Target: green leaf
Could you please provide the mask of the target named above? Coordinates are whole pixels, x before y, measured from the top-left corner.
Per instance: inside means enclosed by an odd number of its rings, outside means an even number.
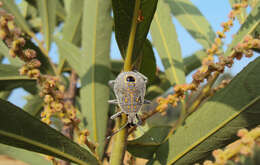
[[[22,149],[9,146],[8,145],[0,144],[0,155],[6,155],[32,165],[52,165],[52,162],[44,158],[44,156],[34,152],[31,152],[27,150]]]
[[[67,15],[65,9],[61,3],[61,1],[57,1],[56,4],[57,2],[56,7],[56,14],[61,20],[65,20],[65,19]]]
[[[128,152],[129,152],[134,155],[134,156],[143,158],[148,159],[152,158],[154,153],[155,153],[159,146],[167,136],[171,128],[170,126],[157,126],[150,129],[149,130],[149,131],[139,138],[128,142],[127,147]],[[139,149],[142,148],[142,150]]]
[[[62,36],[63,40],[70,42],[76,45],[80,45],[81,40],[81,36],[82,18],[84,0],[77,0],[76,4],[75,1],[70,1],[69,9],[68,14],[66,18],[62,32]],[[60,59],[61,62],[59,64],[60,71],[64,69],[64,64],[65,66],[67,62],[65,61],[66,57],[67,56],[65,51],[62,50],[64,49],[59,49]]]
[[[33,116],[35,116],[39,115],[40,112],[43,108],[44,103],[43,102],[43,98],[42,98],[38,95],[30,95],[26,97],[27,102],[24,106],[23,109],[28,113]]]
[[[206,49],[210,47],[213,42],[214,44],[215,35],[214,31],[209,23],[196,6],[189,0],[165,0],[169,5],[173,14],[183,27],[189,32],[192,37]]]
[[[11,92],[9,91],[1,91],[0,94],[0,98],[5,100],[9,99],[8,98],[11,94]]]
[[[117,75],[122,71],[124,63],[122,60],[111,60],[111,71],[116,75]]]
[[[62,40],[55,37],[55,41],[58,46],[59,50],[64,57],[68,62],[71,67],[75,70],[77,74],[81,77],[85,74],[86,70],[85,64],[86,65],[84,60],[81,60],[85,58],[84,57],[82,51],[76,46],[70,42],[67,41],[63,39]]]
[[[56,14],[61,20],[65,20],[66,16],[66,12],[62,5],[60,0],[59,0],[55,3],[57,3],[56,6]],[[32,6],[36,8],[37,8],[37,0],[24,0]],[[67,0],[63,2],[66,3],[66,1],[69,1]]]
[[[226,52],[224,54],[225,57],[232,55],[234,52],[233,48],[239,43],[242,43],[245,36],[248,35],[249,35],[254,32],[260,23],[259,19],[260,15],[260,1],[257,2],[257,3],[242,25],[239,30],[234,37],[231,43],[228,47]]]
[[[16,88],[22,87],[30,92],[34,94],[37,93],[36,80],[34,79],[32,79],[26,76],[21,76],[18,71],[19,69],[18,67],[6,64],[0,64],[0,91],[5,91],[10,90]]]
[[[20,148],[53,156],[59,158],[71,161],[82,165],[89,164],[97,164],[97,160],[91,153],[69,139],[54,129],[42,122],[38,120],[14,105],[4,100],[0,99],[0,114],[1,112],[0,121],[0,141],[1,143]]]
[[[152,83],[147,89],[147,91],[146,98],[150,100],[151,100],[161,95],[171,87],[171,83],[170,82],[167,78],[166,74],[163,72],[159,71],[155,79]]]
[[[246,9],[247,8],[241,8],[239,13],[237,17],[239,21],[240,24],[242,24],[245,20],[247,16]],[[238,3],[242,3],[241,2],[240,0],[229,0],[229,2],[231,6],[231,9],[233,5]]]
[[[69,13],[70,9],[71,1],[73,0],[68,0],[64,1],[64,8],[67,13]]]
[[[153,43],[158,52],[162,62],[167,76],[172,85],[177,84],[183,84],[185,83],[185,79],[184,68],[181,53],[181,48],[178,40],[176,31],[171,19],[169,6],[164,2],[163,1],[159,1],[158,3],[157,10],[154,16],[154,19],[151,26],[151,33],[153,41]]]
[[[27,33],[30,34],[32,33],[28,24],[25,19],[22,15],[19,9],[14,1],[15,0],[2,0],[3,4],[3,8],[5,9],[9,12],[14,16],[15,16],[15,19],[14,20],[17,25],[23,30]]]
[[[56,22],[56,6],[57,0],[37,0],[37,6],[40,13],[40,15],[42,22],[43,27],[44,39],[46,45],[46,49],[49,53],[50,47],[50,45],[52,41],[52,34],[54,30]]]
[[[186,76],[187,75],[194,70],[201,66],[201,65],[203,58],[207,57],[207,55],[206,50],[199,50],[197,51],[192,55],[183,59],[184,67],[184,71]]]
[[[75,1],[71,1],[69,12],[67,17],[66,18],[62,32],[63,39],[67,41],[71,42],[75,40],[76,34],[77,33],[81,30],[81,21],[83,8],[84,2],[83,0],[76,0],[76,3]],[[74,43],[76,42],[72,42]]]
[[[249,0],[249,4],[251,8],[254,8],[257,3],[258,0]]]
[[[241,128],[253,128],[260,124],[259,118],[260,116],[260,79],[259,77],[260,57],[252,62],[240,73],[235,77],[227,87],[219,91],[213,96],[196,111],[185,120],[185,124],[179,127],[173,135],[169,136],[168,141],[164,140],[164,143],[169,143],[168,151],[164,152],[168,154],[168,158],[160,162],[167,161],[167,164],[193,164],[209,156],[213,150],[224,147],[225,146],[236,138],[236,132]],[[148,144],[152,141],[148,139],[132,147],[141,147],[144,151],[150,151],[144,155],[152,155],[150,148],[155,152],[154,145]],[[163,125],[161,129],[166,128]],[[162,132],[159,134],[167,134]],[[129,144],[132,145],[131,141]],[[159,150],[161,146],[157,149]]]
[[[14,65],[20,66],[22,65],[22,61],[21,61],[17,58],[13,58],[9,55],[9,51],[8,48],[2,40],[0,40],[0,54],[6,57],[11,64]]]
[[[97,150],[100,157],[102,157],[104,151],[106,130],[107,125],[108,113],[108,105],[107,101],[109,98],[109,89],[107,84],[111,74],[110,69],[110,59],[109,61],[110,43],[112,30],[111,7],[111,2],[106,0],[85,0],[84,3],[83,17],[82,36],[83,54],[84,58],[80,60],[84,63],[86,73],[81,77],[81,88],[80,93],[82,113],[86,119],[87,123],[88,123],[87,128],[91,133],[90,136],[91,140],[98,144],[98,148]]]
[[[143,48],[141,52],[142,57],[141,58],[140,72],[145,75],[148,79],[149,82],[152,82],[155,78],[156,67],[156,63],[154,54],[152,46],[149,40],[146,40],[143,46]]]
[[[114,16],[115,26],[115,32],[116,40],[122,56],[124,58],[126,54],[126,49],[127,49],[130,31],[132,20],[135,3],[135,1],[133,0],[123,0],[125,1],[117,0],[112,0],[112,4]],[[133,59],[131,60],[135,61],[139,55],[143,47],[143,43],[144,43],[150,27],[151,22],[153,18],[154,13],[156,9],[157,1],[159,0],[141,0],[141,7],[140,5],[141,16],[143,16],[143,20],[142,21],[138,23],[136,31],[134,47],[133,52]]]

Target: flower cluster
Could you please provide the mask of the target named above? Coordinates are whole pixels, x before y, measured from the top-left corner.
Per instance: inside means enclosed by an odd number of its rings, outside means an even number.
[[[5,41],[5,42],[9,49],[9,53],[13,58],[18,57],[23,61],[25,62],[25,63],[20,70],[20,74],[22,75],[26,75],[32,78],[39,78],[40,74],[39,67],[41,66],[41,62],[37,59],[36,58],[36,53],[34,50],[30,49],[25,49],[24,47],[26,43],[25,39],[20,35],[22,35],[21,30],[14,25],[14,20],[13,22],[14,17],[3,10],[1,10],[0,13],[0,38]]]
[[[236,162],[239,162],[240,160],[240,156],[242,155],[249,156],[253,156],[254,152],[254,148],[257,146],[260,147],[259,141],[260,139],[260,127],[257,127],[249,132],[248,130],[244,129],[239,130],[237,134],[240,138],[240,139],[226,146],[224,150],[218,149],[213,151],[212,154],[215,159],[215,162],[210,161],[208,160],[203,163],[203,165],[225,165],[228,160],[232,160]]]
[[[253,56],[253,50],[251,49],[255,48],[260,49],[260,39],[254,38],[252,36],[248,35],[246,35],[242,43],[237,44],[235,48],[234,49],[235,53],[232,56],[232,57],[238,59],[236,60],[240,60],[243,56],[244,54],[246,58],[247,56],[248,58]]]
[[[191,84],[177,85],[174,88],[175,93],[165,98],[160,97],[157,101],[159,104],[156,109],[157,112],[164,112],[167,108],[169,103],[170,104],[175,107],[181,99],[183,99],[187,91],[193,91],[197,90],[200,85],[205,79],[208,80],[212,77],[215,72],[219,73],[223,73],[226,66],[230,68],[233,64],[233,59],[241,57],[244,53],[246,57],[252,57],[252,48],[258,48],[260,40],[258,39],[253,39],[252,37],[246,36],[243,43],[238,45],[234,48],[234,52],[231,56],[225,57],[221,55],[222,40],[226,37],[225,33],[229,31],[233,24],[235,17],[240,13],[242,8],[246,8],[248,5],[247,0],[242,0],[241,3],[235,4],[234,3],[233,8],[229,15],[229,20],[221,24],[223,30],[216,32],[217,36],[212,45],[207,51],[208,56],[202,60],[202,67],[196,72],[192,75],[193,80]],[[214,55],[218,55],[218,62],[214,62]],[[226,81],[222,86],[226,85],[227,83]]]
[[[42,77],[38,80],[38,84],[40,84],[40,88],[41,88],[40,92],[40,96],[44,98],[44,109],[42,113],[41,112],[42,121],[48,124],[51,124],[51,116],[56,115],[62,119],[65,116],[64,111],[64,102],[63,104],[64,92],[65,88],[63,85],[59,84],[59,79],[56,77],[46,75],[48,76],[40,76]]]

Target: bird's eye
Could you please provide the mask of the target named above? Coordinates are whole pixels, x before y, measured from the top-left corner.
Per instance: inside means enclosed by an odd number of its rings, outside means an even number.
[[[128,76],[126,79],[127,82],[135,82],[135,78],[131,76]]]

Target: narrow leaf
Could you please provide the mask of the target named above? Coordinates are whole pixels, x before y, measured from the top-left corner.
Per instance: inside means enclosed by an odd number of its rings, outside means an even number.
[[[72,141],[63,135],[59,132],[26,113],[23,110],[8,102],[0,99],[0,114],[1,112],[0,121],[0,142],[8,145],[29,150],[49,155],[56,157],[74,162],[82,165],[89,164],[97,164],[97,161],[93,155],[82,147]]]
[[[6,100],[7,100],[9,96],[10,96],[12,92],[8,91],[1,91],[0,94],[0,98]]]
[[[148,159],[152,158],[154,153],[155,153],[160,145],[161,143],[162,145],[163,141],[167,136],[171,128],[170,126],[157,126],[150,129],[149,130],[149,131],[139,138],[135,140],[128,142],[127,149],[130,153],[137,157]],[[142,148],[142,150],[139,149]]]
[[[111,8],[111,2],[106,0],[85,0],[84,3],[83,17],[82,36],[82,41],[84,58],[80,60],[84,61],[85,70],[85,74],[81,78],[81,86],[80,95],[82,112],[88,124],[87,127],[90,132],[91,132],[90,137],[95,143],[98,143],[98,148],[97,150],[100,157],[102,157],[104,151],[106,128],[108,116],[108,105],[107,101],[109,98],[109,89],[107,84],[110,77],[110,59],[109,61],[110,44],[112,29]]]
[[[85,61],[81,59],[84,59],[84,56],[82,55],[82,51],[76,46],[70,42],[62,39],[63,40],[56,38],[55,37],[55,41],[58,46],[59,50],[64,57],[65,58],[66,58],[69,64],[76,72],[79,76],[83,76],[86,71],[85,70]]]
[[[251,8],[254,8],[257,3],[258,0],[249,0],[249,4]]]
[[[5,91],[10,90],[16,88],[22,87],[30,92],[34,94],[37,93],[36,80],[34,79],[32,79],[26,76],[21,76],[19,73],[19,69],[18,67],[6,64],[0,64],[0,91]]]
[[[3,8],[7,10],[9,12],[14,16],[15,16],[15,19],[14,20],[17,25],[23,30],[27,33],[30,34],[32,33],[28,24],[25,19],[22,15],[19,9],[15,3],[14,0],[2,0],[3,4]]]
[[[34,152],[31,152],[27,150],[22,149],[9,146],[8,145],[0,144],[0,155],[6,155],[32,165],[52,165],[52,162],[47,160],[44,156]]]
[[[61,20],[65,20],[66,16],[66,11],[63,7],[63,5],[62,5],[60,0],[55,3],[57,3],[56,6],[56,14]],[[37,0],[24,0],[32,6],[36,8],[37,8]],[[66,0],[66,1],[63,2],[65,3],[70,0]]]
[[[69,9],[68,14],[66,18],[62,32],[62,36],[63,40],[70,42],[76,45],[80,45],[81,39],[81,35],[82,19],[83,7],[84,1],[82,0],[76,0],[76,2],[74,1],[70,1]],[[64,64],[65,66],[67,62],[65,61],[67,56],[65,51],[62,50],[64,49],[59,49],[59,55],[60,53],[59,59],[61,62],[60,61],[59,66],[60,70],[63,70],[64,68]],[[61,68],[62,66],[62,69]]]
[[[142,57],[141,59],[140,72],[145,75],[148,79],[149,82],[152,82],[155,78],[156,67],[156,63],[154,54],[152,46],[149,40],[146,40],[143,46],[143,48],[141,52]]]
[[[212,43],[214,43],[215,34],[210,24],[209,23],[196,6],[189,0],[165,0],[169,5],[173,14],[183,27],[189,32],[192,37],[206,49],[210,47]]]
[[[242,25],[239,30],[234,37],[231,44],[229,45],[227,50],[224,54],[224,56],[229,56],[233,54],[234,52],[233,48],[239,43],[242,43],[243,40],[246,35],[249,35],[254,32],[254,31],[258,26],[260,23],[259,16],[260,18],[260,1],[257,2],[257,3]]]
[[[65,9],[61,3],[61,1],[57,1],[56,4],[56,14],[61,20],[65,20],[66,16],[67,18],[67,14],[65,10]]]
[[[122,60],[112,60],[111,63],[111,71],[116,75],[117,75],[122,71],[124,63]]]
[[[154,16],[154,19],[151,26],[151,33],[153,41],[153,43],[158,52],[162,62],[167,76],[172,85],[177,84],[181,84],[185,83],[185,79],[184,68],[181,54],[181,50],[176,31],[171,19],[169,6],[163,1],[159,1],[158,3],[157,10]]]
[[[38,95],[30,95],[26,97],[27,102],[23,108],[26,112],[33,116],[35,116],[39,115],[40,112],[43,108],[44,102],[43,104],[43,99]]]
[[[82,0],[77,0],[75,1],[71,1],[71,3],[68,15],[66,18],[63,29],[62,33],[63,39],[68,41],[71,42],[75,39],[76,33],[81,30],[81,23],[82,13],[84,1]]]
[[[56,6],[57,0],[37,0],[37,4],[40,14],[41,19],[43,23],[42,22],[43,27],[44,39],[46,46],[46,50],[49,51],[50,49],[50,45],[52,41],[52,34],[54,30],[56,22]]]
[[[69,13],[70,9],[70,7],[72,0],[68,0],[64,1],[64,8],[67,13]]]
[[[123,58],[125,57],[129,38],[130,31],[132,20],[135,3],[135,1],[131,0],[126,0],[122,1],[116,0],[112,0],[112,4],[114,16],[115,26],[115,30],[116,40]],[[141,18],[141,22],[139,22],[137,26],[135,40],[133,52],[133,61],[137,59],[142,48],[148,33],[153,16],[156,9],[157,1],[159,0],[141,0],[141,4],[140,8],[139,17]]]

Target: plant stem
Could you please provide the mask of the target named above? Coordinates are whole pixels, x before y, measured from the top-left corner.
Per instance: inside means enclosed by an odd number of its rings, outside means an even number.
[[[208,80],[208,82],[204,88],[203,88],[201,92],[190,107],[189,107],[187,111],[187,115],[188,115],[196,110],[204,99],[208,97],[210,93],[211,89],[212,86],[218,77],[220,73],[219,72],[215,72],[212,77]]]
[[[117,165],[121,165],[123,161],[124,156],[126,147],[127,129],[128,128],[123,128],[119,133],[115,135],[112,145],[113,145],[112,150],[110,161],[110,164]],[[122,124],[123,123],[127,122],[127,117],[126,115],[122,115],[122,119],[120,121],[119,117],[116,121],[116,128],[119,129],[119,128]]]
[[[125,128],[122,130],[117,134],[115,136],[113,143],[112,153],[110,161],[110,164],[116,165],[120,165],[122,164],[125,153],[126,144],[127,132],[127,128]],[[124,64],[124,71],[130,71],[132,68],[132,56],[134,45],[135,37],[136,33],[137,21],[138,13],[140,6],[140,0],[135,0],[135,6],[132,21],[131,29],[129,37],[128,45],[127,49],[126,56]],[[124,114],[123,113],[121,123],[120,120],[116,120],[116,127],[118,130],[120,125],[121,126],[125,123],[127,122],[127,116]]]
[[[70,78],[70,82],[69,87],[65,94],[64,98],[66,103],[73,105],[75,105],[76,92],[77,76],[75,71],[73,69],[71,72]],[[73,140],[74,128],[73,124],[67,124],[69,125],[64,125],[61,131],[65,136],[72,140]],[[70,165],[70,163],[69,161],[61,160],[60,163],[62,165]]]
[[[132,68],[132,54],[134,46],[135,38],[137,23],[138,12],[140,7],[140,0],[136,0],[135,2],[135,6],[133,15],[131,29],[129,37],[128,45],[126,55],[124,66],[124,71],[130,71]]]

